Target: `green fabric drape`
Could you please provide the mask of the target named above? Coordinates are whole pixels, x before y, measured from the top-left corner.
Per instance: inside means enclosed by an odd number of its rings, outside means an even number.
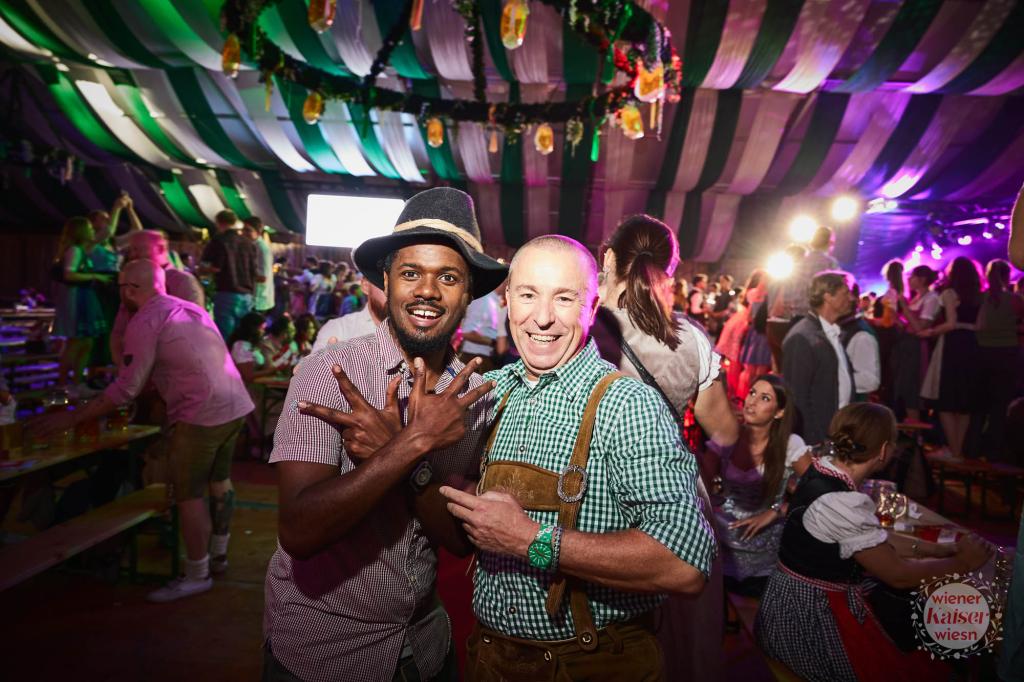
[[[591,184],[594,164],[590,156],[595,133],[595,123],[587,112],[581,112],[584,124],[584,134],[581,142],[574,151],[567,138],[563,144],[562,169],[559,202],[559,233],[581,240],[585,232],[588,213],[587,208],[588,191]],[[576,32],[569,25],[567,17],[563,21],[563,70],[567,85],[565,98],[569,101],[577,100],[589,94],[597,78],[601,63],[599,53]]]
[[[96,116],[84,101],[70,80],[50,64],[40,64],[35,67],[62,111],[91,142],[108,152],[133,160],[137,160],[136,156],[111,133]]]
[[[884,83],[906,61],[930,26],[942,4],[942,0],[905,0],[887,32],[867,60],[857,70],[854,74],[831,90],[835,92],[852,93],[869,91]]]
[[[193,226],[211,228],[211,224],[208,220],[199,210],[193,202],[188,191],[182,184],[179,176],[168,171],[161,171],[159,183],[162,194],[172,209],[185,223]]]
[[[509,63],[507,52],[500,37],[500,21],[503,8],[502,0],[481,0],[479,3],[485,38],[496,69],[503,79],[509,82],[516,80],[514,72]]]
[[[449,126],[445,126],[444,144],[437,148],[432,147],[427,141],[426,121],[419,121],[418,126],[426,148],[429,159],[437,176],[463,188],[465,183],[453,157],[450,138],[453,129]],[[440,88],[436,79],[430,79],[412,80],[412,88],[413,92],[422,96],[435,97],[440,96]]]
[[[507,246],[518,247],[526,242],[525,219],[526,204],[523,171],[523,147],[522,134],[511,141],[507,135],[504,140],[501,165],[500,212],[504,237]],[[518,82],[512,81],[509,102],[519,104],[520,98]]]
[[[335,154],[331,146],[322,134],[318,123],[310,125],[305,120],[303,116],[303,106],[308,93],[303,87],[275,76],[274,81],[288,109],[291,119],[307,153],[318,168],[327,173],[349,175],[347,170]]]
[[[735,136],[743,99],[743,93],[739,90],[719,90],[717,94],[717,104],[714,124],[707,154],[701,174],[694,191],[702,191],[708,189],[719,180],[729,156]]]
[[[78,54],[61,40],[41,21],[24,0],[0,0],[0,11],[5,21],[9,24],[25,39],[37,47],[50,50],[56,56],[63,58],[83,62],[87,61],[83,55]]]
[[[407,26],[402,35],[402,38],[391,54],[390,63],[402,78],[423,79],[432,77],[422,67],[417,57],[411,31]],[[397,19],[402,13],[407,0],[378,0],[372,3],[382,41],[386,39]],[[445,5],[444,11],[455,11]]]
[[[678,230],[678,237],[680,256],[685,259],[693,257],[696,251],[700,228],[702,208],[703,192],[693,191],[686,194],[683,213]]]
[[[733,87],[744,89],[757,87],[767,76],[781,55],[791,36],[805,0],[767,0],[766,8],[756,39],[739,78]]]
[[[696,90],[692,88],[686,88],[681,94],[680,100],[675,106],[675,110],[665,147],[665,151],[657,180],[655,185],[648,197],[646,208],[647,213],[659,218],[663,218],[667,196],[675,182],[685,142],[686,134],[692,111]]]
[[[896,127],[876,159],[859,184],[861,190],[868,193],[875,192],[898,171],[911,153],[917,146],[935,115],[942,100],[942,96],[934,94],[913,95]]]
[[[115,8],[110,0],[90,0],[81,4],[88,11],[95,23],[109,40],[111,44],[116,45],[117,49],[130,59],[150,68],[163,68],[167,65],[159,59],[140,41],[135,32],[124,20],[123,14]]]
[[[711,187],[720,179],[731,150],[742,105],[742,90],[719,90],[717,94],[717,104],[714,124],[706,158],[696,186],[687,194],[684,206],[684,211],[678,231],[681,257],[686,258],[691,257],[695,254],[700,230],[703,192]]]
[[[941,89],[941,92],[961,94],[979,88],[1007,68],[1024,50],[1024,2],[1018,0],[997,33],[983,50],[962,73]]]
[[[305,233],[305,226],[297,214],[288,196],[288,192],[284,187],[278,172],[274,170],[260,171],[260,175],[272,205],[273,209],[284,223],[284,227],[294,232]]]
[[[207,100],[193,67],[166,69],[166,74],[178,99],[189,116],[191,123],[206,145],[231,164],[243,168],[252,169],[258,167],[245,157],[225,130]]]
[[[353,125],[361,141],[364,154],[371,165],[381,174],[389,178],[398,179],[400,175],[389,160],[378,139],[368,111],[363,105],[348,101],[347,106],[349,110]]]
[[[736,221],[729,253],[738,258],[763,259],[765,253],[782,245],[769,241],[776,238],[775,233],[771,226],[775,225],[784,198],[775,192],[768,194],[753,194],[745,196],[741,199],[737,212]]]
[[[350,76],[351,74],[339,58],[328,53],[318,34],[309,25],[306,3],[293,0],[289,2],[281,2],[264,12],[264,16],[276,15],[280,22],[280,26],[287,32],[292,41],[299,50],[307,63],[326,72],[341,76]]]
[[[778,184],[777,191],[786,195],[797,194],[805,189],[817,174],[829,151],[838,131],[847,108],[850,96],[847,94],[818,92],[814,110],[797,154],[782,180]]]
[[[227,207],[236,213],[241,219],[249,218],[252,214],[248,207],[242,198],[229,172],[223,169],[215,169],[215,175]]]
[[[129,72],[118,70],[107,71],[126,105],[125,112],[146,134],[150,140],[172,159],[185,164],[194,165],[194,159],[184,152],[164,131],[152,116]]]
[[[690,8],[683,62],[682,85],[688,87],[700,87],[713,63],[721,38],[723,28],[729,5],[726,1],[707,2],[693,1]]]

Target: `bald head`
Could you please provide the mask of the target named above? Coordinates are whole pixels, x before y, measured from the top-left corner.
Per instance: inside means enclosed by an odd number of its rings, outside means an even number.
[[[142,259],[128,262],[121,271],[118,278],[122,301],[129,310],[136,311],[152,297],[159,294],[166,294],[165,274],[163,268],[153,261]]]
[[[142,230],[132,232],[128,244],[128,257],[129,261],[144,259],[152,261],[161,267],[166,267],[168,263],[168,245],[166,237],[160,232],[156,230]]]
[[[579,268],[579,274],[583,279],[589,300],[596,298],[598,290],[598,275],[599,269],[595,258],[585,246],[572,238],[560,235],[545,235],[531,240],[518,250],[513,257],[509,267],[509,283],[513,278],[513,272],[517,265],[522,265],[525,260],[533,258],[537,254],[557,254],[564,257]]]

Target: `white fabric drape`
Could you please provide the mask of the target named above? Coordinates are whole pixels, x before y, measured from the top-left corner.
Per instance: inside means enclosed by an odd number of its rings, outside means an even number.
[[[1004,22],[1018,0],[987,0],[961,39],[943,60],[917,81],[904,89],[908,92],[917,93],[934,92],[951,81],[972,63],[977,56],[987,47]]]
[[[857,184],[868,171],[896,128],[910,98],[908,94],[901,92],[889,92],[879,99],[868,127],[858,140],[853,150],[828,182],[820,190],[824,193],[842,191]]]
[[[281,162],[298,172],[308,172],[316,169],[302,154],[286,133],[284,128],[291,123],[277,115],[273,110],[279,108],[283,109],[284,105],[276,91],[272,95],[272,107],[270,112],[265,110],[265,86],[257,81],[256,73],[240,73],[236,82],[238,92],[243,102],[248,115],[265,145],[274,153]]]
[[[75,85],[92,110],[112,133],[119,140],[134,153],[145,161],[162,168],[168,169],[179,165],[171,161],[125,113],[114,101],[103,85],[97,82],[88,80],[74,80]]]
[[[424,183],[425,181],[418,168],[407,139],[403,119],[404,114],[378,110],[378,126],[380,143],[392,164],[403,180],[410,182]]]
[[[702,215],[700,242],[694,260],[701,262],[715,262],[721,258],[730,239],[736,219],[741,196],[734,194],[717,194],[705,193],[703,197],[703,204],[713,200],[710,216],[706,220]]]
[[[761,184],[775,156],[791,113],[800,99],[797,95],[762,90],[755,120],[746,133],[746,142],[737,166],[729,185],[729,192],[739,194],[748,194],[754,192]]]
[[[732,0],[724,23],[720,42],[713,62],[703,82],[701,87],[717,89],[727,89],[732,87],[741,74],[757,36],[766,7],[766,0]]]
[[[551,89],[562,77],[561,59],[562,51],[562,17],[555,9],[539,2],[532,2],[530,6],[530,14],[527,21],[527,29],[523,45],[513,50],[506,50],[506,57],[518,81],[524,84],[550,84]]]
[[[324,111],[319,122],[320,129],[335,154],[349,173],[357,177],[376,176],[376,172],[369,164],[364,155],[356,132],[352,126],[350,117],[344,103],[339,100],[326,100]]]
[[[0,43],[16,51],[37,56],[48,57],[52,55],[51,51],[47,49],[37,47],[24,39],[24,38],[0,17]]]
[[[994,114],[1001,102],[995,99],[958,96],[953,95],[944,98],[936,114],[915,148],[906,159],[899,170],[892,175],[879,191],[882,196],[889,198],[897,198],[907,193],[939,159],[956,136],[963,129],[979,129]]]
[[[134,77],[139,88],[141,95],[151,114],[162,128],[183,151],[193,158],[202,159],[215,166],[226,167],[231,165],[204,143],[177,98],[164,72],[157,70],[141,70],[134,73]]]
[[[494,178],[491,168],[490,155],[488,151],[488,140],[486,132],[481,124],[473,122],[459,122],[457,130],[457,147],[462,160],[466,175],[473,182],[485,184],[492,183]]]
[[[423,29],[432,59],[439,75],[446,80],[470,82],[474,79],[465,34],[465,21],[454,9],[448,0],[425,0],[423,11]]]
[[[337,4],[337,15],[330,32],[336,48],[347,68],[356,75],[362,77],[368,74],[374,59],[382,44],[381,36],[373,8],[367,0],[340,0]]]
[[[797,40],[795,64],[780,82],[774,86],[775,90],[799,93],[807,93],[817,88],[832,71],[848,47],[870,4],[870,0],[848,0],[838,3],[828,0],[807,0],[803,6],[791,41]]]
[[[264,223],[273,227],[283,227],[284,223],[273,208],[273,204],[258,174],[248,171],[235,170],[230,172],[233,183],[252,213],[260,217]]]
[[[969,94],[985,96],[996,96],[1003,95],[1024,87],[1024,51],[1017,58],[998,75],[983,86],[974,90]]]

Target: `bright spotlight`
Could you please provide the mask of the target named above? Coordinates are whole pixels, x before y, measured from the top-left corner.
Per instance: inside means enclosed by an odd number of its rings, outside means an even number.
[[[846,222],[851,220],[856,217],[860,209],[860,202],[852,196],[842,195],[834,199],[831,206],[831,215],[834,220],[841,222]]]
[[[769,257],[765,266],[768,273],[772,278],[777,280],[787,278],[792,274],[794,267],[794,262],[791,256],[784,252],[778,252]]]
[[[993,237],[993,233],[988,231],[984,231],[982,234],[983,238],[988,239],[992,239]]]
[[[914,250],[916,253],[920,253],[924,251],[924,246],[920,244],[916,245]]]
[[[973,240],[970,235],[963,235],[957,239],[957,243],[962,246],[967,246],[971,244]]]
[[[792,239],[798,242],[808,242],[813,236],[819,226],[817,221],[809,215],[805,214],[799,214],[792,219],[789,226],[789,232]]]

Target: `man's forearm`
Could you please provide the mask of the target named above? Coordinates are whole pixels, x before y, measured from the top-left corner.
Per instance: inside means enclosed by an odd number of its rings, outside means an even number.
[[[397,484],[407,478],[416,463],[426,454],[415,437],[403,430],[367,460],[342,476],[332,476],[301,489],[289,500],[282,500],[279,534],[282,546],[293,556],[301,559],[308,558],[338,541],[366,517]]]
[[[720,377],[709,386],[698,394],[694,407],[696,420],[714,442],[723,446],[731,446],[737,441],[739,434],[739,426],[723,384]]]
[[[564,532],[560,547],[559,568],[564,573],[615,589],[634,592],[669,593],[697,593],[703,588],[705,580],[701,571],[681,560],[662,544],[642,531],[634,528],[619,532],[599,534],[570,531]]]
[[[73,412],[73,420],[76,424],[99,418],[111,412],[119,406],[103,394],[101,394],[90,401],[83,407]]]
[[[447,509],[447,500],[439,492],[440,484],[430,484],[421,493],[412,495],[413,512],[421,524],[427,537],[436,545],[442,546],[450,552],[460,557],[469,555],[473,548],[460,522]]]

